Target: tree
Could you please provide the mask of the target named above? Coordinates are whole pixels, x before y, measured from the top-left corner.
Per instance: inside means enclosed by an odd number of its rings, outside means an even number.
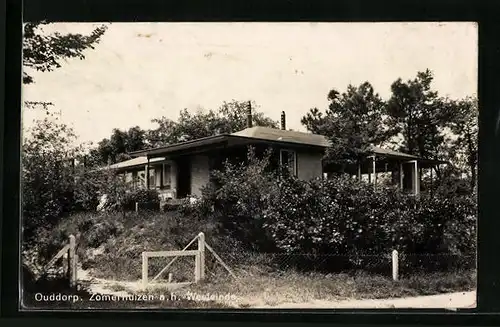
[[[151,147],[162,146],[219,134],[230,133],[246,129],[247,119],[248,102],[242,102],[234,100],[229,102],[224,102],[216,111],[212,110],[205,111],[199,110],[192,115],[187,109],[182,110],[177,122],[171,120],[164,117],[153,119],[153,122],[159,124],[158,128],[151,130],[148,134],[148,142]],[[255,124],[259,126],[276,127],[278,123],[267,117],[262,113],[253,111],[252,117]]]
[[[385,104],[369,82],[365,82],[357,87],[349,85],[346,92],[341,93],[334,89],[329,92],[328,97],[330,103],[325,115],[314,107],[301,119],[301,123],[311,132],[324,135],[330,140],[332,145],[327,152],[327,159],[331,162],[341,164],[357,162],[365,156],[371,145],[377,146],[389,140],[392,135],[392,131],[385,128],[384,123],[384,115]]]
[[[447,127],[449,127],[454,136],[451,142],[451,150],[453,151],[455,164],[469,175],[470,179],[470,188],[472,191],[476,187],[477,179],[478,151],[478,116],[479,112],[477,99],[472,97],[468,97],[457,101],[449,100],[447,104],[450,115],[452,118],[449,122]]]
[[[68,239],[61,239],[60,234],[54,234],[59,224],[70,215],[77,211],[95,210],[101,194],[108,194],[108,198],[118,204],[123,203],[126,184],[123,178],[111,170],[99,171],[86,169],[82,166],[85,149],[80,145],[76,145],[77,136],[71,128],[55,119],[48,117],[44,119],[36,121],[33,127],[26,131],[22,146],[22,170],[21,174],[22,208],[22,250],[23,264],[34,272],[39,272]]]
[[[450,118],[442,99],[438,97],[438,92],[432,90],[431,85],[433,78],[432,72],[429,69],[424,72],[418,72],[415,79],[404,82],[400,79],[396,80],[391,86],[392,95],[388,102],[387,108],[388,120],[389,126],[397,131],[402,137],[403,142],[400,150],[404,152],[426,158],[438,159],[440,156],[440,151],[441,147],[445,141],[443,130]]]
[[[59,33],[48,34],[43,30],[43,26],[49,24],[43,20],[42,22],[29,22],[24,24],[23,31],[23,84],[30,84],[35,82],[29,71],[40,71],[44,72],[53,70],[61,67],[62,60],[70,58],[74,58],[85,59],[84,50],[93,48],[99,42],[107,27],[103,25],[94,29],[90,35],[73,34],[71,33],[63,35]],[[54,104],[49,102],[29,101],[24,101],[27,108],[41,107],[45,109]]]
[[[37,122],[24,140],[22,147],[22,210],[23,232],[23,245],[29,245],[33,242],[37,243],[41,231],[50,229],[58,223],[61,218],[72,210],[74,195],[73,191],[74,183],[74,172],[72,162],[73,157],[80,149],[73,147],[76,136],[71,128],[54,120],[46,118]]]
[[[187,141],[219,134],[236,132],[245,128],[247,123],[247,118],[248,102],[233,101],[225,102],[216,111],[212,110],[204,111],[200,109],[193,114],[186,109],[182,110],[178,120],[174,121],[165,117],[155,119],[151,120],[159,125],[156,129],[148,130],[143,130],[137,126],[125,131],[114,129],[110,138],[106,138],[100,141],[96,147],[90,151],[90,155],[91,161],[98,165],[105,165],[109,163],[114,163],[130,159],[128,153],[134,151],[141,150],[147,147],[157,147]],[[276,127],[277,123],[260,112],[253,111],[252,117],[255,124],[259,126]]]
[[[56,32],[51,35],[44,32],[42,26],[49,24],[46,22],[30,22],[24,24],[23,45],[23,67],[43,72],[52,70],[61,67],[61,60],[69,58],[78,58],[83,60],[85,57],[84,50],[89,49],[94,49],[94,45],[98,42],[106,30],[106,26],[101,26],[94,29],[90,35],[73,34],[71,33],[64,35]],[[23,73],[23,84],[29,84],[35,82],[31,76],[25,70]]]
[[[245,248],[254,251],[271,251],[276,250],[270,236],[262,227],[266,219],[264,214],[267,198],[271,193],[277,192],[276,175],[270,170],[272,150],[267,150],[262,157],[257,154],[254,147],[249,146],[247,153],[247,162],[232,163],[229,159],[225,161],[220,170],[214,170],[211,175],[214,183],[203,188],[202,206],[198,208],[214,208],[208,212],[198,213],[207,220],[207,216],[219,222],[224,234],[228,234],[235,238]]]
[[[105,165],[109,163],[115,163],[130,159],[127,153],[144,149],[146,145],[146,135],[147,131],[136,126],[130,128],[126,131],[118,129],[113,129],[111,137],[109,139],[105,138],[98,143],[97,148],[91,150],[90,157],[94,158],[94,163],[98,165]]]

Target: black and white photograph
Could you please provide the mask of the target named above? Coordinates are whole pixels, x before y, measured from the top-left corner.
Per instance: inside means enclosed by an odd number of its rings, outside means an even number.
[[[475,308],[477,279],[478,93],[478,24],[471,22],[393,22],[375,23],[249,22],[53,23],[44,21],[23,23],[20,256],[21,310],[242,309],[448,309]]]

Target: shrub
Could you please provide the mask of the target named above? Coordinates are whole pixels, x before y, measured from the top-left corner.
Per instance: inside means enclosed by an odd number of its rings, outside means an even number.
[[[333,254],[344,255],[331,260],[327,266],[342,268],[368,268],[367,254],[381,255],[388,254],[394,249],[398,249],[401,253],[424,254],[450,253],[459,256],[469,256],[475,242],[475,201],[468,197],[421,196],[417,197],[402,192],[396,188],[380,187],[375,189],[372,185],[358,182],[349,178],[339,177],[334,179],[306,182],[291,178],[280,180],[278,191],[269,195],[265,213],[265,228],[269,231],[280,250],[289,253]],[[446,260],[425,261],[435,269],[438,263],[446,266]],[[422,260],[411,262],[407,260],[410,267],[423,266]]]
[[[141,264],[140,260],[142,251],[170,250],[182,250],[200,231],[205,233],[207,243],[218,253],[238,251],[240,245],[226,235],[221,235],[217,222],[203,217],[192,216],[187,212],[168,212],[164,213],[143,211],[138,213],[127,212],[124,216],[123,212],[83,212],[77,213],[63,220],[52,230],[43,236],[45,246],[43,250],[53,255],[67,242],[70,234],[78,235],[77,248],[80,261],[83,267],[92,266],[99,275],[104,277],[134,279],[139,278],[141,273]],[[165,264],[165,260],[151,260],[151,271],[159,271]],[[192,270],[188,269],[187,273],[191,278]],[[196,248],[196,241],[192,246]],[[175,269],[181,267],[176,265]]]
[[[58,221],[72,210],[74,197],[72,168],[69,161],[75,136],[72,131],[63,124],[59,124],[48,119],[38,121],[38,122],[30,131],[29,136],[25,138],[22,148],[22,206],[23,242],[25,246],[36,246],[38,239],[37,235],[39,230],[52,228]]]
[[[263,227],[264,219],[264,213],[267,203],[267,197],[276,186],[275,176],[268,173],[270,152],[266,153],[263,158],[257,158],[253,148],[249,148],[248,157],[248,164],[234,164],[226,162],[223,170],[212,172],[213,184],[204,188],[201,201],[192,212],[192,215],[204,219],[208,218],[218,222],[221,232],[241,242],[246,249],[262,251],[273,251],[275,248],[272,240]]]
[[[81,171],[75,176],[76,180],[75,186],[75,198],[74,207],[75,211],[95,211],[100,201],[100,195],[103,188],[103,173],[100,171]]]
[[[476,202],[473,196],[460,193],[425,193],[418,197],[405,193],[395,187],[361,183],[344,175],[325,180],[302,181],[290,175],[269,173],[269,157],[257,158],[250,148],[248,163],[238,165],[226,162],[224,169],[213,173],[214,183],[204,189],[202,200],[197,206],[190,208],[190,215],[203,219],[209,218],[217,222],[222,232],[239,241],[245,250],[263,252],[282,252],[290,254],[309,254],[295,256],[296,266],[306,266],[316,260],[315,264],[308,265],[317,267],[318,258],[324,258],[321,269],[329,270],[333,267],[340,269],[390,269],[390,254],[394,248],[405,255],[403,266],[408,268],[421,267],[436,269],[451,267],[463,267],[470,265],[475,249]],[[449,256],[440,257],[443,252]]]
[[[138,189],[125,193],[123,201],[123,210],[135,210],[135,204],[138,203],[140,209],[147,210],[159,210],[160,203],[159,194],[157,190],[147,189]]]

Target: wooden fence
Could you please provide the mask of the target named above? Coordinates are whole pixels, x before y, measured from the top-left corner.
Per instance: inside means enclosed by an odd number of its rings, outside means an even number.
[[[77,248],[76,237],[70,234],[68,242],[42,269],[40,277],[45,275],[52,266],[67,253],[66,259],[67,261],[67,274],[70,284],[71,288],[77,288],[77,272],[78,256],[76,253],[76,246]]]
[[[149,272],[148,259],[151,257],[175,257],[151,280],[153,281],[157,280],[162,275],[166,272],[179,257],[190,256],[194,256],[195,265],[194,270],[194,282],[197,283],[205,279],[205,266],[206,250],[208,250],[216,259],[229,273],[233,278],[238,279],[229,267],[206,242],[204,233],[201,232],[181,250],[173,251],[146,251],[142,253],[142,282],[143,288],[147,288],[149,282],[148,278]],[[196,240],[197,242],[197,250],[187,250]],[[171,281],[171,275],[169,275],[169,284]]]

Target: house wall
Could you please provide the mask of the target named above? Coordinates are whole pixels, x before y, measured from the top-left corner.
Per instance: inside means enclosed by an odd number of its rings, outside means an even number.
[[[192,195],[197,196],[201,196],[201,188],[208,184],[210,176],[209,161],[209,157],[205,155],[197,155],[192,157],[191,162],[191,191]]]
[[[323,173],[322,161],[323,155],[322,153],[302,152],[296,152],[297,160],[297,177],[302,180],[309,180],[317,178],[321,178]]]

